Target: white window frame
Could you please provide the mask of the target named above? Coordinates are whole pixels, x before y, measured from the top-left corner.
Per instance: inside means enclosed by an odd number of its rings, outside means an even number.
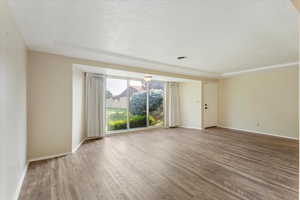
[[[129,84],[130,80],[140,81],[145,82],[145,80],[137,78],[133,78],[117,76],[105,76],[105,92],[104,99],[105,99],[104,103],[105,109],[104,108],[105,135],[110,135],[120,133],[130,132],[140,130],[144,130],[154,128],[160,128],[164,127],[165,121],[165,111],[166,91],[166,87],[164,87],[163,102],[163,125],[157,126],[149,126],[149,85],[146,81],[147,102],[146,103],[146,116],[147,122],[146,127],[130,128],[129,122],[130,123],[129,117],[129,113],[130,95],[128,91],[127,96],[127,127],[126,129],[110,131],[107,130],[107,124],[108,122],[106,112],[107,107],[106,106],[106,91],[107,79],[117,79],[126,80],[127,82],[127,88],[129,88]],[[166,84],[166,82],[165,81],[157,80],[154,79],[150,81],[156,81],[164,83],[165,86]]]

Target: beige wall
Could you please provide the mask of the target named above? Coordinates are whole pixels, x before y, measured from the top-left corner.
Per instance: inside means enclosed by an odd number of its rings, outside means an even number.
[[[250,73],[236,76],[231,78],[220,80],[219,85],[219,125],[227,127],[267,133],[277,135],[298,138],[298,66],[290,67]]]
[[[84,72],[80,71],[77,67],[73,67],[73,104],[72,117],[73,115],[72,124],[72,149],[74,152],[85,138],[86,137],[85,130],[85,112],[84,114],[85,106],[85,77]]]
[[[6,0],[0,0],[0,22],[1,26],[0,31],[0,200],[10,200],[15,199],[19,189],[18,187],[24,173],[26,166],[26,148],[27,144],[26,119],[26,48],[21,35],[17,29],[11,14]]]
[[[72,73],[73,65],[76,64],[89,65],[99,67],[106,67],[116,69],[140,72],[153,74],[173,76],[179,78],[184,78],[202,80],[202,78],[198,77],[175,74],[150,70],[145,70],[140,68],[128,67],[120,65],[116,65],[105,63],[62,56],[51,54],[32,51],[29,51],[28,56],[28,94],[29,98],[28,109],[29,109],[28,128],[29,142],[28,155],[29,159],[33,159],[41,157],[49,156],[71,152],[76,142],[72,143],[72,90]]]
[[[196,83],[193,82],[189,83],[180,83],[179,86],[180,103],[181,117],[181,126],[183,127],[190,128],[194,128],[201,129],[202,125],[201,108],[201,92],[202,94],[201,90],[202,88],[201,83]]]
[[[292,2],[299,12],[300,12],[300,0],[292,0]]]
[[[72,63],[64,57],[38,53],[29,51],[28,56],[28,136],[28,155],[29,159],[60,154],[72,151]]]

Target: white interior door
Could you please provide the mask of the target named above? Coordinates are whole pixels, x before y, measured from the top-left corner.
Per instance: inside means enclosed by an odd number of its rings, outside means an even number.
[[[214,127],[212,126],[217,126],[218,104],[218,86],[217,82],[207,82],[203,84],[203,94],[202,92],[203,98],[203,103],[202,107],[203,117],[203,128]]]

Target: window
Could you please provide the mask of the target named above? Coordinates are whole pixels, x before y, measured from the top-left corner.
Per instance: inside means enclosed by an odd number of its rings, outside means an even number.
[[[132,80],[113,78],[106,78],[106,129],[108,132],[136,128],[140,128],[152,126],[162,126],[164,122],[164,91],[165,83],[158,81],[154,81],[146,82],[142,80]]]
[[[129,83],[129,128],[132,128],[147,127],[147,89],[146,85],[144,81],[136,80],[130,80]]]
[[[115,79],[107,78],[106,83],[106,114],[107,130],[110,131],[118,130],[127,129],[127,119],[128,105],[127,84],[127,80],[119,79]]]
[[[153,81],[149,82],[149,125],[152,126],[162,126],[164,121],[164,83],[157,81]]]

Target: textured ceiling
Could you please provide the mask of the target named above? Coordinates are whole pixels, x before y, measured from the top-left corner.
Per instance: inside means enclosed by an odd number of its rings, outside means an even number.
[[[289,0],[191,0],[187,1],[177,0],[25,0],[11,0],[10,4],[21,31],[29,48],[54,53],[115,63],[150,68],[157,68],[161,70],[194,74],[214,75],[218,73],[225,73],[287,63],[296,62],[298,58],[298,13]],[[176,60],[177,56],[187,56],[186,60]]]

